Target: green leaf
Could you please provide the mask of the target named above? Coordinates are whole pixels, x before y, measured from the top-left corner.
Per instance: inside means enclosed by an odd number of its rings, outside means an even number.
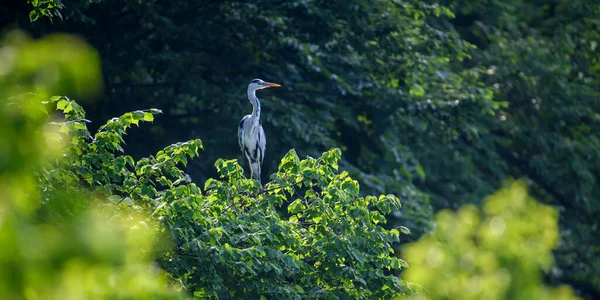
[[[424,179],[426,175],[424,169],[419,165],[417,165],[415,169],[420,179]]]
[[[214,179],[210,178],[205,182],[204,190],[207,191],[213,189],[218,186],[218,181]]]
[[[39,10],[32,10],[29,14],[29,18],[31,22],[35,22],[40,16],[39,12],[37,11]]]
[[[57,109],[60,110],[65,110],[66,106],[67,108],[68,102],[68,101],[64,99],[63,99],[57,102]]]
[[[407,227],[403,226],[398,227],[400,228],[401,232],[405,233],[403,234],[407,234],[409,235],[411,234],[410,230]]]
[[[353,257],[357,260],[362,264],[365,262],[365,256],[363,254],[356,250],[353,250],[351,253]]]
[[[305,207],[301,199],[297,199],[288,206],[288,212],[294,214],[300,212],[305,209]]]

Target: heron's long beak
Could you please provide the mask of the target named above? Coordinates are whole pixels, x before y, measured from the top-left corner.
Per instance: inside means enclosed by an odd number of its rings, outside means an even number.
[[[268,87],[279,87],[282,85],[278,84],[269,82],[265,82],[261,85]]]

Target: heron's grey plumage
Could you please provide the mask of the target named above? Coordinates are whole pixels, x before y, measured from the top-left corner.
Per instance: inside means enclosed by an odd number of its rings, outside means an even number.
[[[261,169],[266,148],[266,139],[260,118],[261,112],[260,100],[256,97],[255,90],[271,87],[279,86],[279,85],[263,81],[259,79],[253,79],[248,87],[248,98],[253,106],[253,111],[251,115],[244,116],[240,122],[238,128],[238,141],[242,152],[247,159],[250,167],[251,177],[261,182]]]

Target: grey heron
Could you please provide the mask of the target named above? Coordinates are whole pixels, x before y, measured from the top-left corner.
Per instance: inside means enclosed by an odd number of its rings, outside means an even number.
[[[248,86],[247,94],[249,100],[253,107],[252,114],[244,116],[240,122],[238,128],[238,140],[241,150],[247,159],[250,167],[251,177],[261,182],[261,168],[264,158],[266,147],[266,141],[264,132],[260,118],[261,112],[260,100],[256,96],[256,90],[272,87],[279,87],[279,84],[264,81],[260,79],[253,79]]]

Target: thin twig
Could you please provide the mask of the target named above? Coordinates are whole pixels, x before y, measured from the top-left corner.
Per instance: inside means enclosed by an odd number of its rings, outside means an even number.
[[[304,180],[300,180],[300,181],[290,184],[282,186],[275,187],[273,188],[265,189],[259,192],[257,195],[259,194],[266,193],[266,192],[274,190],[288,187],[295,186],[304,182]]]

